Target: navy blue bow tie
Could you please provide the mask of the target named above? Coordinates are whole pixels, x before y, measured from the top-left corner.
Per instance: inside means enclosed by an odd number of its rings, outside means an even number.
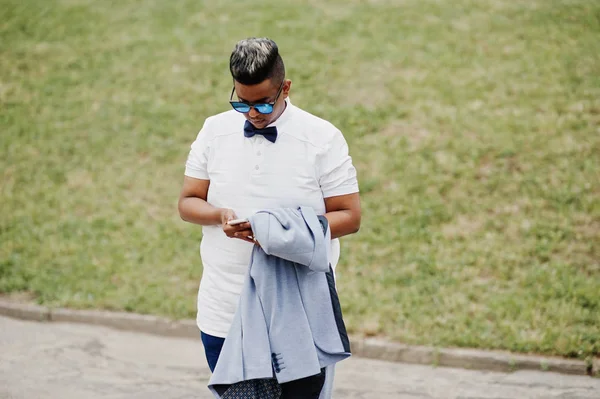
[[[246,121],[244,127],[244,136],[249,138],[254,136],[255,134],[259,134],[264,136],[268,140],[273,143],[275,143],[277,136],[277,129],[275,126],[269,127],[262,129],[258,129],[253,126],[249,121]]]

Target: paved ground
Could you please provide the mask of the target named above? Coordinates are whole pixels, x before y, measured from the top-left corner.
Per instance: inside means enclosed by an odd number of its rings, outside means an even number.
[[[200,341],[172,338],[125,332],[85,325],[60,323],[37,323],[0,317],[0,399],[34,399],[38,398],[83,399],[107,398],[114,399],[156,399],[212,398],[206,387],[209,372],[205,364]],[[427,398],[462,399],[569,398],[600,399],[600,379],[529,371],[509,374],[391,363],[354,357],[338,365],[334,398],[422,399]]]

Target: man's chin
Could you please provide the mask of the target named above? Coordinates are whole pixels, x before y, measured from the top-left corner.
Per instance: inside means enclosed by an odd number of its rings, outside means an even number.
[[[250,122],[254,127],[258,129],[262,129],[266,127],[268,123],[265,121],[257,121],[249,120]]]

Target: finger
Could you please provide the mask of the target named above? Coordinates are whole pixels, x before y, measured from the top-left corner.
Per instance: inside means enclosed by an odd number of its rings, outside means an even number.
[[[252,230],[245,229],[247,230],[240,230],[235,232],[234,234],[237,236],[252,236],[253,234]]]
[[[242,223],[237,225],[231,226],[234,227],[236,231],[251,231],[251,226],[248,224],[250,223]]]
[[[245,222],[238,225],[242,230],[251,230],[251,226],[250,222]]]
[[[226,225],[224,225],[223,228],[224,233],[228,236],[233,236],[237,230],[232,226]]]
[[[226,235],[230,237],[233,237],[236,233],[241,232],[245,235],[251,235],[251,231],[247,230],[239,230],[237,226],[223,225],[223,230]]]
[[[239,238],[247,238],[251,240],[254,240],[254,238],[251,230],[246,230],[242,231],[236,232],[233,234],[234,237]]]

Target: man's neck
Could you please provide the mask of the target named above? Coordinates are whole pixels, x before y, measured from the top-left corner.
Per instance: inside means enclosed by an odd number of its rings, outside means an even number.
[[[277,122],[277,121],[285,111],[287,107],[287,101],[284,101],[284,107],[274,120],[270,123],[269,124],[268,126],[270,126]]]

